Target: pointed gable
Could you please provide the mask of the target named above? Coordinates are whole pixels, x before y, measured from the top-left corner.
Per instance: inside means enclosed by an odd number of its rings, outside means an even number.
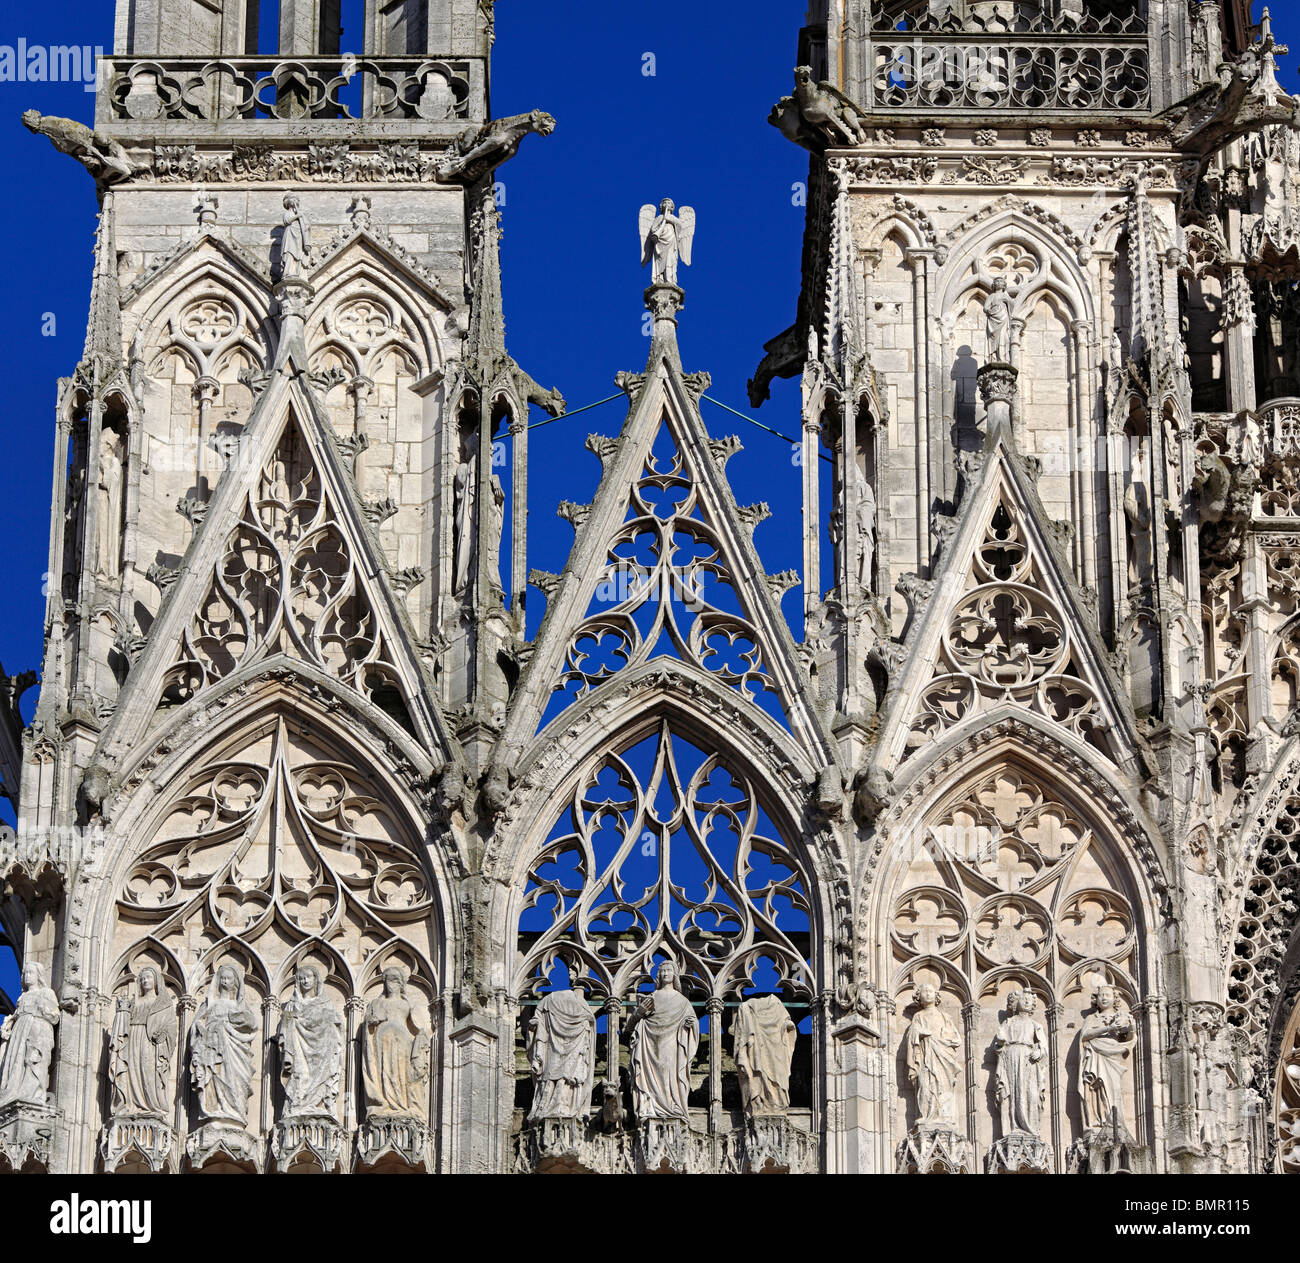
[[[887,765],[901,763],[919,749],[983,715],[1010,705],[1039,715],[1093,747],[1118,766],[1129,766],[1137,748],[1136,727],[1130,706],[1116,681],[1078,586],[1049,543],[1049,527],[1038,496],[1004,434],[997,433],[965,497],[930,599],[906,638],[903,672],[890,701],[876,758]]]
[[[739,510],[721,466],[735,448],[709,439],[672,344],[653,354],[619,440],[589,440],[605,459],[604,476],[590,509],[561,506],[577,523],[577,539],[566,570],[552,594],[528,670],[537,687],[521,689],[523,704],[510,720],[509,733],[519,741],[626,670],[658,658],[671,658],[736,690],[823,753],[830,747],[819,729],[778,599],[790,576],[770,577],[764,574],[751,541],[752,528],[766,515],[766,505]]]
[[[275,658],[295,661],[350,688],[416,736],[427,748],[446,750],[450,739],[415,654],[413,633],[393,585],[387,580],[381,550],[369,533],[344,467],[341,445],[301,377],[291,380],[277,374],[267,386],[196,530],[179,572],[157,576],[167,595],[104,740],[105,748],[126,744],[149,727],[159,707],[183,705],[217,683]]]

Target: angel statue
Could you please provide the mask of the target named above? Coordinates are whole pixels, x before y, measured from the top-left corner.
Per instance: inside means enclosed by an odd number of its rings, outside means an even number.
[[[663,199],[656,214],[654,206],[648,203],[641,208],[639,222],[642,245],[642,265],[653,263],[652,283],[676,286],[678,262],[690,267],[692,245],[695,228],[695,212],[693,208],[683,206],[678,213],[672,199]]]

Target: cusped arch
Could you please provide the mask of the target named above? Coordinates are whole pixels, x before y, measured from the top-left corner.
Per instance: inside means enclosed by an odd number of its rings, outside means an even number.
[[[1077,237],[1051,215],[1040,208],[1019,203],[1005,204],[991,216],[974,215],[948,233],[949,255],[938,276],[938,310],[953,310],[972,292],[981,292],[980,283],[971,268],[985,252],[1000,244],[1029,245],[1042,255],[1043,274],[1031,280],[1018,295],[1020,302],[1044,290],[1055,294],[1071,314],[1071,320],[1095,321],[1091,282],[1079,260],[1080,244]]]
[[[844,868],[828,833],[810,831],[804,818],[805,795],[799,791],[791,761],[806,762],[793,748],[778,752],[752,722],[730,722],[702,712],[682,691],[661,680],[644,695],[634,688],[621,708],[592,707],[604,712],[594,723],[575,722],[542,743],[527,764],[496,835],[509,840],[508,847],[487,861],[502,893],[494,917],[500,939],[513,952],[531,866],[546,847],[581,781],[611,755],[617,757],[665,733],[690,745],[706,761],[714,758],[731,778],[748,784],[755,806],[797,863],[807,904],[810,967],[816,980],[830,977],[829,943],[837,878]],[[575,949],[582,955],[589,946],[579,943]],[[787,733],[783,745],[792,745]]]
[[[228,345],[242,345],[259,364],[267,363],[275,345],[275,324],[271,317],[269,291],[263,278],[252,275],[223,254],[214,251],[180,256],[142,284],[133,305],[140,313],[134,328],[145,333],[143,349],[159,354],[177,345],[191,361],[197,357],[187,339],[175,337],[172,322],[207,297],[223,298],[232,304],[241,320]],[[229,348],[223,341],[220,354]]]
[[[443,364],[444,352],[438,330],[428,315],[428,295],[421,295],[394,270],[384,270],[369,254],[345,251],[328,265],[316,279],[318,288],[307,324],[307,344],[313,355],[325,341],[340,341],[340,331],[333,327],[333,315],[352,301],[377,300],[391,313],[390,331],[375,349],[397,343],[416,357],[421,377]],[[404,321],[414,337],[413,343],[396,335]]]
[[[453,892],[457,863],[453,850],[433,837],[418,792],[430,773],[399,753],[396,740],[379,741],[341,723],[335,711],[275,689],[250,708],[215,709],[206,741],[195,751],[195,717],[160,746],[171,755],[135,764],[109,811],[107,839],[94,884],[79,893],[92,897],[86,920],[87,955],[96,976],[109,956],[117,963],[139,943],[154,941],[186,967],[187,987],[199,986],[213,949],[225,942],[258,956],[261,939],[274,958],[258,968],[271,987],[306,949],[334,957],[341,984],[357,989],[379,956],[398,947],[420,956],[435,989],[455,963],[459,912]],[[229,915],[220,906],[228,898],[239,906]]]
[[[1168,863],[1159,831],[1110,766],[1096,751],[1035,715],[993,712],[961,737],[957,733],[921,749],[899,769],[888,808],[875,823],[878,838],[919,837],[926,818],[960,796],[964,788],[1000,766],[1016,769],[1071,806],[1079,816],[1093,822],[1107,853],[1132,887],[1124,893],[1142,917],[1135,938],[1148,945],[1149,968],[1159,968],[1154,933],[1169,899]],[[883,935],[875,932],[887,923],[899,860],[907,854],[884,844],[870,850],[860,878],[868,942],[882,942]]]
[[[905,248],[937,250],[940,263],[946,255],[946,247],[940,245],[938,231],[928,213],[916,202],[896,193],[891,203],[882,208],[868,225],[863,240],[863,249],[879,250],[890,235],[901,235]]]

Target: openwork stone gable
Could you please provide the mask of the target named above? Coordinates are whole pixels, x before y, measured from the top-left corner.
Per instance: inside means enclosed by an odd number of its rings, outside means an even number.
[[[603,474],[592,503],[560,502],[575,542],[560,574],[529,569],[528,522],[551,489],[528,484],[532,405],[562,425],[567,402],[514,361],[507,347],[500,261],[502,164],[542,160],[551,114],[486,117],[493,6],[480,0],[374,5],[352,58],[335,7],[282,0],[279,46],[260,50],[243,0],[124,0],[92,127],[28,111],[25,127],[87,170],[100,200],[87,339],[57,398],[45,658],[31,724],[17,702],[36,675],[0,676],[0,780],[20,827],[0,849],[0,937],[23,965],[0,1050],[0,1168],[66,1172],[1155,1173],[1297,1170],[1297,694],[1300,689],[1300,146],[1271,23],[1213,3],[1122,15],[1109,5],[810,3],[793,84],[769,122],[811,155],[799,298],[748,387],[757,408],[776,376],[800,376],[801,568],[766,574],[755,541],[770,506],[737,504],[725,471],[741,439],[711,433],[701,412],[711,377],[682,369],[681,347],[706,355],[684,301],[696,255],[696,210],[662,197],[635,207],[650,347],[644,370],[617,375],[628,413],[618,435],[588,437]],[[535,636],[523,611],[538,596],[546,611]]]

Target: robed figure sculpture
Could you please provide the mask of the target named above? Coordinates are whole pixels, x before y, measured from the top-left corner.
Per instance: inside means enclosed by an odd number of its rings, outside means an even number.
[[[642,998],[628,1025],[631,1082],[634,1108],[638,1120],[659,1119],[687,1120],[691,1064],[699,1043],[699,1024],[692,1005],[679,989],[676,964],[666,959],[659,967],[655,992]]]

